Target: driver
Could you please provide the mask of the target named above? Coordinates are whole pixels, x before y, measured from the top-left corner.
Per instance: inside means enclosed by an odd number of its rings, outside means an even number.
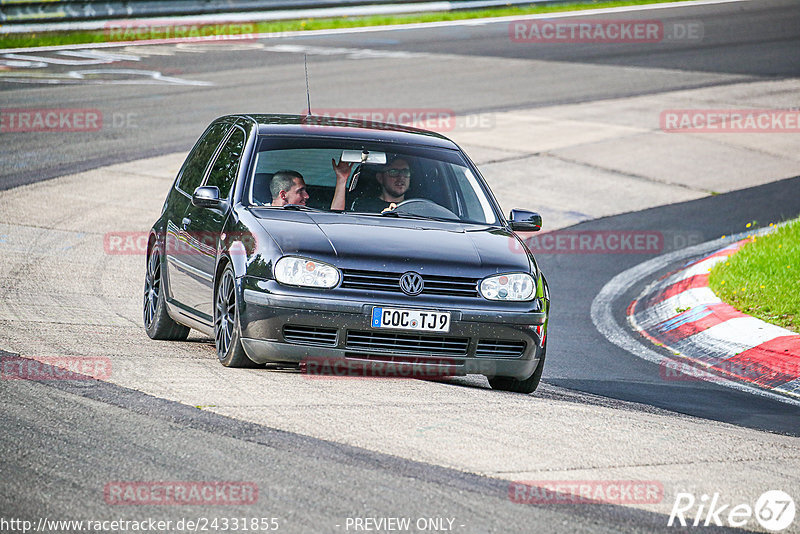
[[[410,186],[411,170],[407,160],[399,156],[395,156],[386,163],[382,170],[376,173],[376,179],[382,188],[378,197],[362,197],[354,201],[352,210],[362,212],[381,212],[395,208],[397,204],[406,200],[405,196]]]

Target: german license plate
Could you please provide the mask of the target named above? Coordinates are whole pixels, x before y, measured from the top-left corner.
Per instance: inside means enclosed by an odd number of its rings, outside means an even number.
[[[416,309],[402,309],[378,307],[373,307],[372,312],[372,318],[371,327],[376,328],[399,329],[408,330],[442,332],[449,332],[450,322],[450,313]]]

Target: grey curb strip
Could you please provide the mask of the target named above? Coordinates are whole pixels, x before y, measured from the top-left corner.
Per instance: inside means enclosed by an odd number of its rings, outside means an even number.
[[[766,228],[756,231],[749,231],[703,243],[663,255],[644,262],[618,274],[605,285],[593,300],[591,307],[591,319],[598,331],[612,343],[630,353],[651,363],[660,364],[669,358],[649,348],[633,337],[629,331],[618,323],[612,314],[613,305],[624,292],[634,284],[673,263],[692,256],[698,256],[734,243],[751,235],[762,235],[773,229]],[[800,406],[800,401],[714,375],[713,383],[795,406]]]

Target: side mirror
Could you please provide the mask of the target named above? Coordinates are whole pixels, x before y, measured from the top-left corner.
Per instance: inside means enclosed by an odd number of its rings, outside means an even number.
[[[192,196],[192,203],[194,206],[208,208],[215,208],[220,209],[223,207],[224,201],[220,199],[219,189],[215,186],[205,186],[196,188]]]
[[[542,218],[540,214],[522,209],[511,209],[509,220],[512,231],[539,231],[542,226]]]

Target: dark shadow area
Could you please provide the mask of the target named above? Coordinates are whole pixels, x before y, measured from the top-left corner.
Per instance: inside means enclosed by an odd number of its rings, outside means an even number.
[[[554,379],[550,383],[566,388],[638,403],[645,402],[653,406],[675,412],[750,428],[794,436],[800,436],[800,408],[720,386],[712,389],[705,385],[699,385],[695,387],[664,385],[649,383],[635,383],[628,381],[614,381]]]

